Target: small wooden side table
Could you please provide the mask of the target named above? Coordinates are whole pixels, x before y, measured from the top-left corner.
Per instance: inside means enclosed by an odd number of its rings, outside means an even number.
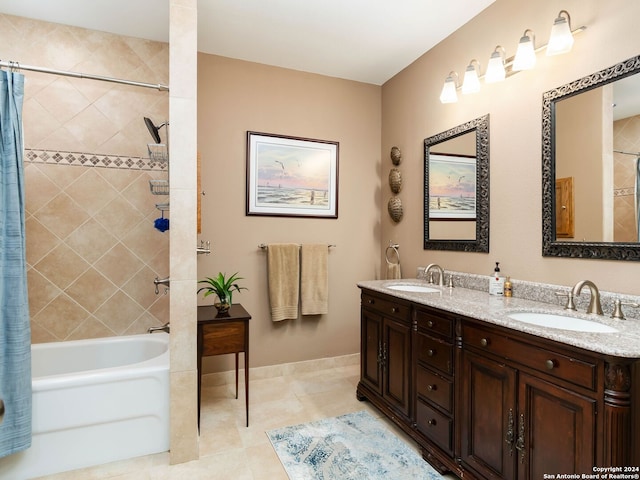
[[[236,370],[236,398],[238,398],[239,353],[244,352],[245,391],[246,413],[246,425],[249,426],[249,326],[250,314],[239,304],[233,304],[228,312],[224,314],[219,314],[214,306],[198,306],[197,346],[198,366],[198,427],[200,423],[200,412],[202,365],[202,357],[234,353]]]

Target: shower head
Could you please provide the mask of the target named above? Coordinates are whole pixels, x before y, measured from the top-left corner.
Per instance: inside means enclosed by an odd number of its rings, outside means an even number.
[[[163,123],[163,124],[157,126],[153,123],[151,119],[147,117],[144,117],[144,120],[147,127],[153,139],[156,144],[160,144],[161,143],[161,139],[159,133],[159,129],[166,125],[167,125],[167,123]]]

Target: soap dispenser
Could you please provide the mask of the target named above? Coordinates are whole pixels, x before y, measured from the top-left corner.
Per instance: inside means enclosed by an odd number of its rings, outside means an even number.
[[[489,282],[489,291],[490,295],[504,295],[504,288],[505,278],[501,275],[499,266],[499,262],[496,262],[496,266],[493,273],[491,274]]]

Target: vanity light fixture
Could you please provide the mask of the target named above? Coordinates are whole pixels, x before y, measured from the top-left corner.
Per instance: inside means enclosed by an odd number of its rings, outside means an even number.
[[[519,71],[532,69],[536,63],[536,56],[534,42],[535,44],[535,37],[534,32],[530,29],[526,29],[522,37],[520,38],[512,68],[515,71]],[[530,37],[528,33],[530,33]]]
[[[459,79],[457,72],[451,71],[447,77],[445,81],[440,95],[440,99],[441,103],[455,103],[458,99],[456,89],[457,89],[458,77]]]
[[[571,31],[571,22],[569,13],[565,10],[561,10],[555,20],[551,30],[549,42],[547,46],[546,53],[548,56],[566,53],[570,51],[574,42],[573,35]],[[565,14],[566,18],[562,16]]]
[[[466,68],[462,86],[462,93],[467,94],[476,93],[480,91],[480,85],[479,76],[480,64],[476,59],[472,59],[469,64]]]
[[[534,68],[537,54],[546,49],[547,55],[554,55],[569,52],[573,44],[575,34],[584,31],[587,27],[583,25],[571,31],[571,21],[569,13],[565,10],[561,10],[554,22],[548,44],[535,48],[535,35],[532,29],[526,29],[520,39],[515,56],[507,58],[505,49],[501,45],[496,46],[490,57],[485,75],[480,75],[480,63],[473,58],[466,68],[463,84],[458,85],[459,77],[455,71],[451,71],[446,79],[440,95],[440,103],[454,103],[458,102],[457,90],[461,88],[463,95],[480,91],[480,80],[484,77],[485,83],[493,83],[503,81],[507,77],[520,71]]]
[[[502,46],[498,45],[495,48],[490,57],[485,75],[485,83],[494,83],[502,81],[506,79],[505,60],[506,51]]]

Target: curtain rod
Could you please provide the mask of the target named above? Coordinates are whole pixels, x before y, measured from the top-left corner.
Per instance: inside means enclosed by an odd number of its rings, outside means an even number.
[[[21,64],[19,62],[11,61],[4,61],[0,60],[0,67],[5,67],[17,71],[24,70],[57,75],[86,79],[90,79],[140,87],[157,89],[159,91],[169,91],[169,87],[161,84],[153,84],[128,80],[114,78],[68,71],[58,70]]]
[[[628,152],[620,150],[614,150],[614,153],[619,153],[621,154],[633,156],[640,157],[640,152]]]

